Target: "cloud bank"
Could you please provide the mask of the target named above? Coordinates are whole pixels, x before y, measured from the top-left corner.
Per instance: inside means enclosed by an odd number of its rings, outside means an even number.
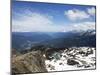
[[[77,10],[78,9],[75,9],[71,10],[65,11],[65,14],[69,19],[75,21],[73,20],[77,20],[88,19],[90,16],[88,14],[83,11]]]
[[[58,25],[55,25],[57,24],[53,21],[53,17],[52,15],[48,15],[39,13],[33,12],[29,10],[25,10],[24,13],[20,13],[12,12],[16,14],[14,15],[18,17],[17,18],[13,18],[12,21],[12,32],[64,32],[76,30],[78,31],[81,30],[95,30],[95,22],[91,22],[87,21],[88,22],[73,23]],[[68,10],[64,12],[65,16],[66,17],[67,17],[71,20],[73,21],[74,19],[74,21],[79,20],[87,19],[92,18],[89,16],[94,16],[95,14],[95,10],[94,8],[91,8],[87,9],[87,11],[83,11],[76,9]]]
[[[92,8],[88,8],[87,11],[86,11],[75,9],[65,11],[65,12],[66,18],[67,16],[70,20],[74,21],[79,20],[90,19],[92,14],[92,16],[95,16],[95,8],[93,6]]]
[[[26,11],[24,12],[29,12],[23,15],[19,13],[16,13],[17,16],[19,16],[17,20],[15,19],[12,20],[12,31],[15,32],[31,32],[32,31],[39,32],[43,31],[41,32],[56,32],[61,31],[63,27],[61,26],[54,25],[52,20],[51,17],[51,16],[44,15],[39,13],[35,13],[30,11]]]

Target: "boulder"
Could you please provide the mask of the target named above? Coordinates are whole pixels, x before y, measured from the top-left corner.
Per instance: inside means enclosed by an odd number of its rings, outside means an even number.
[[[80,63],[78,62],[73,59],[68,59],[67,62],[68,65],[78,65]]]

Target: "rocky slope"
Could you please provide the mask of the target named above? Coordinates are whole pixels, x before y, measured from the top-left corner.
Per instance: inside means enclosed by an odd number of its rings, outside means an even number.
[[[90,47],[71,47],[73,48],[68,48],[64,50],[52,53],[52,55],[48,57],[52,59],[51,60],[47,60],[45,61],[47,70],[50,72],[53,71],[58,71],[73,70],[78,70],[82,69],[80,70],[85,69],[95,69],[96,64],[95,49],[96,48]]]
[[[35,49],[33,46],[33,48],[27,51],[25,51],[21,53],[18,53],[18,51],[16,55],[16,51],[12,51],[14,52],[12,56],[12,73],[14,74],[19,73],[17,74],[22,73],[28,73],[43,72],[59,71],[72,70],[88,69],[95,69],[96,63],[96,59],[95,54],[96,48],[94,47],[78,47],[62,48],[46,48],[41,46],[40,48],[40,45],[38,49],[37,46]]]
[[[45,65],[45,61],[43,56],[42,56],[40,51],[31,51],[33,52],[24,53],[26,54],[21,54],[17,56],[13,56],[12,59],[12,73],[14,74],[19,73],[17,74],[22,73],[29,73],[42,72],[47,72]]]

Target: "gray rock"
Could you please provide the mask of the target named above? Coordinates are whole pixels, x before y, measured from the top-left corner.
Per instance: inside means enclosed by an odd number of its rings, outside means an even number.
[[[67,62],[68,65],[78,65],[79,63],[73,59],[68,59]]]

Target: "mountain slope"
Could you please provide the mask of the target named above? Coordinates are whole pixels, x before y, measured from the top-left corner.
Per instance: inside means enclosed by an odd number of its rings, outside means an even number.
[[[58,47],[62,48],[63,47],[67,48],[65,47],[76,47],[74,46],[79,47],[85,46],[88,47],[96,47],[96,36],[95,31],[88,31],[84,32],[79,32],[74,34],[74,32],[72,36],[66,36],[66,35],[63,37],[58,37],[60,38],[51,39],[40,43],[48,46],[50,46],[60,48]]]
[[[34,46],[41,45],[52,47],[66,47],[64,48],[68,47],[79,46],[77,47],[86,46],[95,47],[96,45],[96,35],[95,30],[90,30],[86,31],[78,31],[62,32],[22,32],[12,33],[12,47],[15,49],[20,50],[18,49],[22,50],[29,49]]]
[[[12,73],[15,74],[28,73],[42,72],[47,72],[46,68],[45,67],[45,62],[44,58],[41,53],[40,51],[34,51],[30,52],[27,52],[29,53],[18,55],[20,56],[12,57]]]

